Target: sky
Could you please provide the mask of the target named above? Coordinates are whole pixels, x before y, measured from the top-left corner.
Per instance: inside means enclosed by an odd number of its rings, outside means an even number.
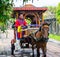
[[[31,1],[28,1],[27,5],[28,4],[32,4],[37,7],[41,7],[48,6],[57,6],[60,1],[60,0],[38,0],[40,1],[34,0],[33,4]],[[22,3],[23,0],[14,0],[15,7],[19,7],[23,5],[23,1]]]

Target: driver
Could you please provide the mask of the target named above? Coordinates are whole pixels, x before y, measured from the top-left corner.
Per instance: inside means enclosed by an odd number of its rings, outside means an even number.
[[[25,19],[24,18],[22,13],[20,13],[18,18],[15,22],[15,25],[14,25],[17,30],[16,33],[16,37],[17,35],[16,40],[17,38],[16,43],[17,47],[16,50],[19,49],[20,51],[20,44],[19,46],[21,38],[24,36],[25,33],[26,32],[21,30],[27,28],[27,23]]]

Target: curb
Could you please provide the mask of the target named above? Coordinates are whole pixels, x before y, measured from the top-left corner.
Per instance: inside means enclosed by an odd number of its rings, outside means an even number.
[[[49,42],[52,42],[57,44],[60,45],[60,41],[59,41],[52,39],[49,38]]]

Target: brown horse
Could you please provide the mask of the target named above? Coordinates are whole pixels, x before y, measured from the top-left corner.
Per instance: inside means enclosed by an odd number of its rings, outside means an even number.
[[[36,33],[34,33],[30,34],[31,41],[32,45],[33,57],[34,57],[34,46],[36,43],[37,51],[37,57],[40,57],[40,53],[39,52],[41,47],[43,53],[43,57],[46,57],[46,51],[47,51],[46,47],[48,39],[49,32],[48,34],[49,28],[49,24],[47,23],[43,23],[42,25]]]
[[[49,33],[48,34],[49,28],[49,24],[47,23],[43,23],[42,26],[40,26],[39,30],[34,33],[31,33],[30,35],[25,38],[24,38],[23,42],[27,42],[29,45],[29,42],[32,46],[33,57],[34,57],[34,46],[36,43],[37,53],[37,57],[40,57],[40,53],[39,52],[41,47],[43,53],[43,57],[46,57],[46,50],[47,52],[46,46],[48,41],[48,37]],[[22,42],[21,41],[21,43],[22,43]]]

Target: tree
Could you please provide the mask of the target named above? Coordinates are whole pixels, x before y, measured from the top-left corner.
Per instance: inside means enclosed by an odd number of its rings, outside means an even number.
[[[52,14],[56,14],[56,7],[54,6],[49,6],[48,9]]]
[[[54,16],[59,24],[60,22],[60,4],[59,2],[58,6],[54,7],[53,6],[49,6],[48,9],[51,13],[52,14],[56,15]]]
[[[59,24],[60,22],[60,2],[56,8],[56,18]]]
[[[32,0],[32,4],[33,2],[35,0]],[[38,1],[40,0],[36,0]]]
[[[3,22],[4,22],[11,17],[12,11],[13,11],[12,0],[0,0],[0,21]]]
[[[44,17],[45,19],[50,18],[56,18],[56,6],[47,6],[49,7],[45,6],[49,9],[44,13]]]
[[[23,0],[23,4],[26,2],[31,1],[31,0]],[[32,0],[32,2],[33,4],[34,0]],[[40,0],[36,0],[38,1]]]
[[[6,28],[6,23],[8,22],[6,22],[10,17],[11,19],[11,15],[13,10],[13,0],[0,0],[0,30],[1,28],[4,32],[5,26]]]
[[[25,3],[29,1],[27,0],[23,0],[23,6],[24,4]]]

